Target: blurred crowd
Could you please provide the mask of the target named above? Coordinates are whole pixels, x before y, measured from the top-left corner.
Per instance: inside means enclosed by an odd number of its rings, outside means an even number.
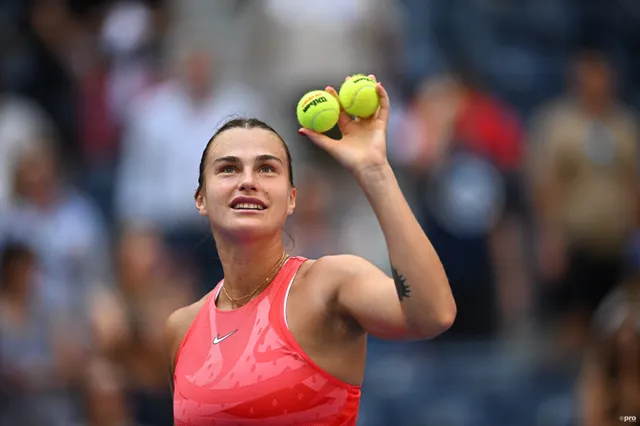
[[[353,179],[324,153],[296,133],[295,104],[305,91],[338,85],[349,73],[373,73],[391,91],[392,115],[388,137],[388,155],[411,205],[445,265],[459,310],[453,329],[433,341],[394,345],[372,339],[359,425],[604,426],[619,424],[619,416],[640,416],[640,335],[639,130],[634,108],[640,107],[640,5],[630,0],[330,0],[299,2],[291,0],[4,0],[0,5],[0,426],[171,426],[172,406],[162,329],[168,314],[209,292],[223,276],[206,219],[197,215],[193,199],[202,149],[217,127],[234,116],[256,116],[273,125],[291,146],[298,200],[285,243],[289,252],[312,258],[334,253],[357,253],[389,273],[387,250],[374,214]]]

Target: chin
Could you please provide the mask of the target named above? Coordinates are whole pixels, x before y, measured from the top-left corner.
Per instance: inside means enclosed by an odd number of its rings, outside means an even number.
[[[263,220],[257,220],[257,218],[243,218],[239,219],[235,219],[223,226],[216,227],[221,234],[226,235],[230,240],[246,241],[250,241],[262,239],[271,236],[277,232],[279,228],[277,227],[267,225]]]

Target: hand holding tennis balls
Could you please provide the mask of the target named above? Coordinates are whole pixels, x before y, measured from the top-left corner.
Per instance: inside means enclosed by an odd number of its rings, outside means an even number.
[[[376,112],[380,104],[380,98],[376,89],[376,82],[374,78],[359,74],[347,78],[341,87],[337,99],[331,94],[325,91],[317,90],[306,93],[300,100],[297,106],[297,117],[300,124],[305,128],[321,133],[328,131],[337,124],[341,106],[349,115],[362,118],[370,117]]]
[[[319,146],[325,150],[358,178],[369,171],[388,166],[386,151],[386,132],[389,120],[390,104],[388,95],[382,84],[376,81],[375,76],[369,75],[366,80],[355,81],[362,78],[361,74],[351,77],[347,77],[340,92],[347,88],[343,95],[347,99],[353,97],[356,101],[348,105],[355,118],[354,120],[345,109],[343,103],[337,121],[342,137],[339,141],[324,135],[318,129],[327,127],[325,131],[333,127],[317,126],[318,118],[315,123],[305,118],[305,123],[311,123],[310,128],[301,122],[303,126],[298,132],[306,136]],[[323,93],[329,93],[338,104],[340,96],[333,87],[327,87]],[[306,102],[301,101],[298,110],[298,116],[300,120],[300,106],[309,104],[314,99],[310,99]],[[368,102],[357,101],[358,96],[367,94]],[[369,86],[373,83],[374,97],[370,92]],[[311,114],[311,106],[305,114]],[[325,104],[330,105],[329,101],[316,104]],[[371,106],[377,103],[376,107]]]

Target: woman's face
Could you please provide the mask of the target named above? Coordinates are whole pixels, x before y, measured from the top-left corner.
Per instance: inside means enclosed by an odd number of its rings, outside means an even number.
[[[287,156],[282,142],[276,135],[269,131],[257,128],[250,129],[234,128],[220,133],[212,143],[206,158],[204,173],[204,186],[196,198],[196,204],[200,214],[208,217],[214,233],[221,233],[235,239],[251,240],[269,236],[281,230],[287,217],[293,213],[295,207],[296,191],[289,183]]]

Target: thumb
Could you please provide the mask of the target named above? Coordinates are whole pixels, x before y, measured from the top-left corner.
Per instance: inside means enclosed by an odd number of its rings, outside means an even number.
[[[323,134],[318,133],[312,130],[304,128],[300,128],[298,132],[302,135],[310,139],[310,140],[321,148],[330,153],[332,152],[335,146],[339,142]]]

